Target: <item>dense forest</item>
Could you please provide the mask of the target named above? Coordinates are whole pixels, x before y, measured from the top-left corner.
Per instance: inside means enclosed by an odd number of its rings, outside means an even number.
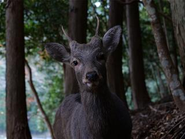
[[[79,82],[75,75],[74,69],[70,66],[54,60],[49,52],[45,48],[47,43],[54,42],[65,45],[66,51],[70,52],[71,39],[80,44],[91,43],[93,36],[100,35],[101,43],[106,44],[105,39],[110,30],[118,25],[122,28],[121,36],[114,37],[113,42],[118,40],[117,46],[114,52],[110,53],[106,59],[106,78],[108,87],[110,91],[120,98],[128,110],[132,120],[132,139],[185,139],[185,66],[185,0],[90,0],[4,0],[0,0],[0,138],[15,139],[48,138],[56,139],[53,130],[53,126],[57,109],[67,96],[78,94],[82,90],[79,86]],[[56,54],[53,58],[57,59]],[[113,33],[117,34],[117,30]]]

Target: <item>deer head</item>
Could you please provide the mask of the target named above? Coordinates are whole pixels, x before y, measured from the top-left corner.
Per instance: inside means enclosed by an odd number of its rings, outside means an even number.
[[[69,37],[63,29],[63,31],[69,42],[70,49],[69,53],[64,46],[60,44],[56,43],[47,43],[45,47],[49,55],[56,60],[64,63],[69,65],[74,69],[79,86],[81,91],[86,90],[95,90],[105,84],[106,84],[106,60],[110,53],[114,51],[116,48],[119,42],[121,34],[121,28],[120,26],[116,26],[108,30],[102,39],[98,36],[99,20],[97,20],[98,22],[95,36],[93,37],[92,38],[90,42],[86,44],[80,44]]]

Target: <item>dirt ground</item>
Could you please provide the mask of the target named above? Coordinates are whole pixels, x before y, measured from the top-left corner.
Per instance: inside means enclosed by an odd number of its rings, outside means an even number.
[[[149,106],[149,107],[139,111],[131,112],[133,122],[133,126],[132,137],[134,139],[185,139],[185,112],[184,114],[180,113],[173,102],[165,102],[167,103],[154,104]]]

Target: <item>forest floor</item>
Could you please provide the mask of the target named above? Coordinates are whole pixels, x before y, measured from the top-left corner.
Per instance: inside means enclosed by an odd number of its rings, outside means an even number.
[[[149,106],[149,107],[139,111],[131,112],[133,122],[133,126],[132,137],[134,139],[185,139],[185,112],[184,114],[180,113],[173,102],[165,102],[167,103],[153,104]]]
[[[51,137],[49,133],[43,133],[39,134],[32,134],[32,139],[51,139]],[[0,132],[0,139],[7,139],[6,136],[5,130],[4,132]]]

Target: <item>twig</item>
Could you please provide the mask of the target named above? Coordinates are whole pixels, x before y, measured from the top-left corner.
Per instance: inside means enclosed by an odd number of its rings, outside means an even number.
[[[184,118],[184,114],[183,117],[179,119],[177,123],[170,129],[166,135],[162,137],[162,139],[166,139],[166,136],[170,134],[173,134],[173,137],[177,135],[173,133],[176,131],[175,130],[179,127],[179,125],[183,123],[185,119]]]
[[[184,123],[185,118],[183,117],[180,119],[179,120],[172,129],[170,129],[169,133],[168,131],[169,134],[173,132],[180,124],[182,124],[183,121]]]
[[[180,139],[184,139],[185,138],[185,134],[184,132]]]
[[[150,105],[149,104],[149,108],[153,111],[157,113],[164,114],[165,112],[158,110]]]
[[[25,59],[25,68],[28,73],[28,82],[35,98],[36,102],[41,113],[44,119],[45,123],[46,123],[49,130],[51,134],[52,139],[55,139],[53,130],[50,122],[48,117],[45,112],[43,108],[39,98],[38,95],[38,94],[33,83],[32,78],[32,72],[30,67],[27,61]]]
[[[145,115],[141,113],[139,115],[143,118],[148,118],[148,115]]]
[[[179,136],[181,132],[184,133],[182,132],[185,128],[184,123],[180,123],[183,125],[181,128],[177,128],[177,129],[176,133],[173,134],[172,139],[179,139],[180,137]]]

